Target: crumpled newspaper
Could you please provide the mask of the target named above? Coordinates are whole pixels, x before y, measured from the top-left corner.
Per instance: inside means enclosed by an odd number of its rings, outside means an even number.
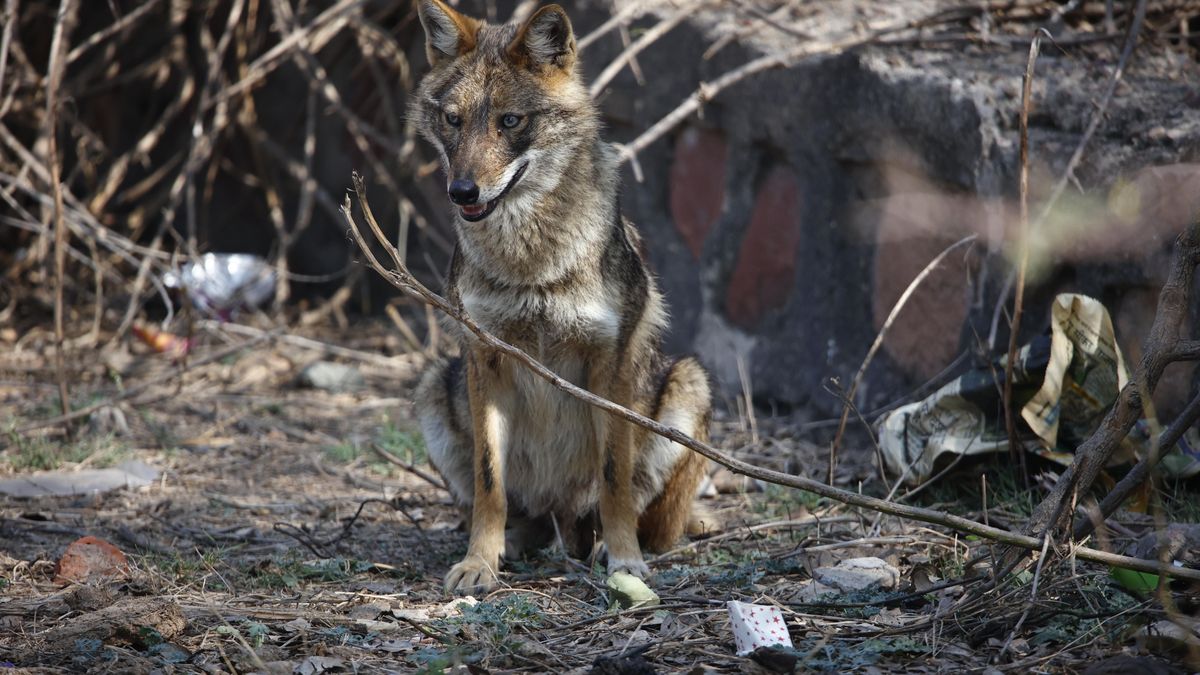
[[[1061,447],[1075,448],[1091,435],[1128,381],[1128,375],[1108,311],[1100,302],[1086,296],[1074,294],[1060,294],[1055,299],[1052,309],[1050,355],[1041,387],[1021,409],[1021,416],[1049,452]],[[1121,460],[1127,461],[1131,456],[1127,453]]]
[[[257,308],[270,300],[274,293],[276,281],[276,272],[264,259],[256,255],[241,253],[206,253],[182,266],[180,270],[164,274],[163,281],[165,286],[183,291],[199,311],[211,317],[226,321],[241,311]]]
[[[1020,406],[1020,416],[1036,439],[1038,454],[1067,465],[1073,460],[1072,451],[1096,429],[1129,377],[1107,310],[1096,299],[1076,294],[1059,294],[1052,307],[1051,335],[1037,338],[1019,350],[1013,371],[1013,401]],[[1008,447],[1000,387],[1005,368],[1005,358],[987,367],[967,372],[922,401],[897,408],[879,422],[880,444],[888,469],[913,485],[931,477],[940,460],[947,456],[970,455],[1007,451]],[[1142,421],[1109,463],[1125,464],[1146,448],[1153,422]],[[1183,455],[1163,464],[1174,473],[1200,473],[1200,458],[1186,442],[1179,444]]]

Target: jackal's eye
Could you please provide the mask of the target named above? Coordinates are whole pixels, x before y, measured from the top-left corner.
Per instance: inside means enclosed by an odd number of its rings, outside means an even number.
[[[505,128],[510,129],[515,128],[521,121],[521,116],[511,113],[501,116],[501,125]]]
[[[451,126],[456,127],[460,126],[462,121],[460,116],[452,112],[446,112],[445,115],[446,122]]]

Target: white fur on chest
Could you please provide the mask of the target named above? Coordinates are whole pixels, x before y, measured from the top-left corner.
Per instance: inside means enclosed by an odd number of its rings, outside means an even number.
[[[562,339],[601,345],[615,345],[620,329],[620,315],[615,306],[607,297],[597,294],[584,298],[571,295],[540,294],[520,291],[467,291],[460,296],[467,313],[486,329],[499,334],[534,334],[551,342]]]

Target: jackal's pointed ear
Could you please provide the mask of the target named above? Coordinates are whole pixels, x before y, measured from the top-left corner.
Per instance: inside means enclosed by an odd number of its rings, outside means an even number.
[[[440,0],[417,0],[418,17],[426,33],[426,54],[431,65],[435,65],[444,59],[456,57],[474,49],[479,25],[479,21],[459,13]]]
[[[555,3],[541,8],[530,17],[521,27],[508,47],[509,58],[518,65],[541,66],[550,66],[566,70],[572,68],[576,59],[576,43],[570,22],[563,8]]]

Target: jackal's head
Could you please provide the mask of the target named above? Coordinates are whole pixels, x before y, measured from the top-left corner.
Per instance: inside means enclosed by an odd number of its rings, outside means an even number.
[[[448,196],[465,222],[483,221],[496,210],[516,216],[535,205],[540,197],[555,189],[577,149],[597,137],[597,115],[576,69],[576,44],[570,23],[562,7],[548,4],[522,23],[494,26],[456,12],[440,0],[417,0],[419,17],[426,34],[426,50],[432,69],[420,84],[410,112],[423,136],[439,150],[446,175]]]

